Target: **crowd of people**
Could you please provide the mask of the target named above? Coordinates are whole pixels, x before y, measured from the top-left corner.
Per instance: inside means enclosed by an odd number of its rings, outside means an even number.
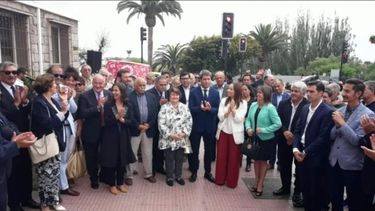
[[[256,180],[250,190],[259,198],[263,193],[267,171],[276,167],[280,171],[281,187],[273,192],[274,195],[291,195],[292,178],[295,174],[292,204],[310,211],[325,210],[342,210],[346,202],[350,210],[374,210],[375,176],[375,81],[346,80],[344,84],[331,83],[325,84],[319,80],[307,82],[297,81],[291,84],[290,90],[286,90],[283,81],[261,70],[254,77],[247,72],[237,81],[228,80],[223,71],[218,71],[213,75],[209,70],[203,70],[198,74],[183,72],[176,76],[166,70],[157,78],[150,72],[144,77],[135,77],[129,69],[120,69],[115,77],[104,67],[95,75],[88,64],[81,66],[79,71],[71,67],[64,69],[58,65],[51,65],[45,73],[33,79],[26,77],[25,70],[10,62],[2,62],[0,66],[0,164],[0,210],[5,211],[8,204],[11,211],[23,210],[23,206],[48,210],[66,210],[62,205],[62,195],[80,196],[79,192],[73,189],[76,180],[67,177],[67,164],[78,142],[82,142],[91,188],[98,190],[100,183],[107,185],[110,194],[128,193],[134,177],[143,172],[142,177],[150,183],[156,183],[156,173],[164,174],[167,186],[186,185],[182,173],[182,166],[186,156],[191,174],[188,179],[193,184],[198,178],[200,142],[204,143],[204,179],[217,185],[225,185],[230,188],[237,188],[242,162],[241,146],[247,139],[258,146],[257,154],[246,158],[245,172],[250,172],[252,162]],[[28,150],[39,138],[52,132],[56,134],[60,153],[34,165],[40,200],[39,204],[32,199],[32,166]],[[143,171],[138,170],[138,160],[142,160]],[[214,175],[211,166],[216,161]],[[293,174],[293,160],[296,169]]]

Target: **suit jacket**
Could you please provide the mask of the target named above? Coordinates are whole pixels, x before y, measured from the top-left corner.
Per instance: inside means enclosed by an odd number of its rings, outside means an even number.
[[[16,144],[13,142],[6,140],[0,135],[0,202],[3,202],[2,199],[6,199],[7,191],[7,177],[10,175],[12,163],[12,158],[18,155],[19,151]]]
[[[285,138],[283,134],[284,131],[287,131],[290,123],[290,119],[292,114],[292,109],[291,100],[289,97],[288,99],[281,101],[277,109],[282,125],[280,129],[277,134],[278,138],[282,140],[280,141],[285,141]],[[291,131],[294,135],[295,131],[296,125],[298,119],[299,119],[302,109],[308,102],[306,98],[303,98],[303,99],[300,103],[293,117],[291,125]]]
[[[76,103],[72,97],[68,102],[69,102],[69,114],[67,118],[67,121],[69,125],[70,130],[73,136],[77,135],[76,134],[76,127],[74,121],[73,115],[76,113],[78,108]],[[62,104],[61,99],[58,94],[57,94],[52,97],[59,103],[60,106]]]
[[[271,96],[271,101],[273,105],[277,108],[278,106],[277,102],[277,98],[278,94],[277,96],[276,92],[273,92]],[[281,96],[282,96],[281,100],[279,103],[281,103],[281,101],[286,100],[286,99],[290,98],[290,96],[287,92],[283,92]]]
[[[332,111],[328,105],[321,103],[316,109],[309,122],[306,129],[305,136],[305,145],[303,146],[301,142],[301,138],[304,132],[309,111],[310,104],[306,104],[302,109],[298,122],[296,126],[294,135],[293,148],[298,148],[300,152],[305,151],[306,155],[304,162],[308,164],[311,167],[318,167],[323,162],[327,162],[329,150],[330,150],[330,142],[329,133],[334,124],[332,118]]]
[[[270,102],[262,107],[258,115],[257,120],[257,128],[261,128],[261,133],[257,134],[258,137],[262,140],[267,140],[271,139],[275,137],[275,133],[281,126],[281,122],[276,109]],[[258,102],[253,102],[249,110],[248,115],[246,119],[245,124],[246,129],[251,128],[255,131],[255,115],[256,111],[258,108]]]
[[[228,86],[229,85],[225,84],[224,83],[223,88],[222,96],[220,96],[220,100],[221,99],[225,97],[227,97],[227,92]],[[217,90],[218,92],[218,85],[216,84],[212,85],[211,88],[213,88]],[[220,92],[219,93],[220,95]]]
[[[29,103],[25,106],[20,105],[18,109],[14,104],[14,99],[12,96],[4,86],[0,83],[0,90],[1,94],[0,98],[0,107],[2,112],[7,118],[7,119],[15,124],[21,132],[24,132],[29,130],[29,118],[28,116],[31,110],[31,103]]]
[[[179,99],[181,103],[185,104],[186,105],[189,99],[186,98],[188,97],[186,97],[184,89],[182,85],[179,86],[180,94],[180,99]],[[189,89],[191,94],[192,87],[190,85]]]
[[[57,137],[58,142],[60,151],[65,151],[66,144],[63,138],[63,125],[65,120],[69,114],[69,111],[65,115],[65,119],[61,120],[57,115],[56,109],[51,105],[49,103],[42,94],[40,94],[34,98],[32,107],[31,120],[31,130],[35,135],[36,137],[40,138],[44,135],[50,134],[54,131]],[[52,101],[59,111],[60,107],[57,101],[56,102],[52,97]]]
[[[210,88],[208,92],[208,99],[207,99],[211,106],[211,111],[203,111],[201,108],[201,103],[204,99],[202,90],[201,85],[192,89],[191,90],[189,98],[189,107],[193,120],[192,133],[197,132],[206,132],[215,134],[217,129],[217,115],[220,102],[219,92],[216,89]]]
[[[161,97],[157,89],[155,88],[157,87],[154,87],[150,89],[145,92],[148,92],[153,95],[156,100],[156,101],[158,105],[158,111],[160,110],[161,106],[159,102],[161,98]],[[165,99],[167,99],[168,101],[169,97],[169,91],[165,90],[167,91],[164,91],[164,95]]]
[[[146,135],[150,138],[155,136],[158,129],[157,128],[156,123],[157,125],[158,110],[159,104],[152,93],[148,92],[145,92],[145,97],[146,95],[148,113],[147,122],[145,122],[149,124],[150,128],[146,131]],[[131,125],[131,136],[135,137],[140,135],[140,131],[137,127],[141,124],[140,113],[137,99],[137,95],[135,91],[133,91],[129,96],[128,100],[132,107],[134,116],[133,121]]]
[[[332,148],[329,155],[330,165],[334,166],[338,161],[341,168],[345,170],[362,170],[363,166],[364,159],[364,155],[360,146],[361,140],[365,134],[363,129],[360,123],[360,119],[362,116],[367,114],[370,117],[375,117],[375,114],[368,108],[361,103],[359,103],[358,107],[355,109],[349,118],[343,126],[339,128],[333,127],[330,135],[333,142]],[[345,114],[347,107],[347,105],[336,110]]]
[[[78,101],[77,119],[83,119],[83,122],[81,136],[83,143],[99,143],[100,139],[101,131],[101,116],[100,112],[97,108],[97,98],[93,89],[90,89],[81,94]],[[110,98],[112,94],[107,90],[103,90],[104,96]]]

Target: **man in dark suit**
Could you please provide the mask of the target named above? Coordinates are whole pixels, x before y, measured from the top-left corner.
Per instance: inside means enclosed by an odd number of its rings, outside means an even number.
[[[30,146],[35,143],[36,139],[34,135],[30,132],[25,132],[16,136],[15,133],[12,136],[11,141],[6,140],[0,135],[0,210],[5,211],[7,203],[7,178],[9,175],[12,167],[11,166],[12,158],[19,154],[19,148],[26,148]],[[22,208],[19,210],[23,210]]]
[[[78,103],[77,119],[82,119],[83,121],[81,136],[82,141],[85,153],[86,163],[88,172],[90,177],[91,185],[92,189],[98,189],[99,185],[98,176],[98,159],[99,143],[101,139],[102,132],[102,128],[104,125],[104,114],[103,112],[104,104],[109,97],[111,97],[111,93],[104,89],[105,82],[105,78],[99,74],[98,74],[93,77],[92,85],[92,89],[85,92],[80,95]]]
[[[29,130],[29,115],[31,108],[31,103],[27,97],[28,93],[28,88],[25,86],[20,86],[16,85],[17,75],[17,69],[16,64],[9,62],[4,62],[0,64],[0,94],[1,92],[0,101],[0,108],[5,117],[16,125],[19,131],[24,132]],[[8,180],[8,203],[11,211],[22,210],[21,204],[31,208],[39,208],[39,204],[34,201],[31,196],[32,190],[32,170],[31,161],[27,149],[21,149],[19,154],[13,158],[12,165],[12,172]]]
[[[181,74],[180,72],[180,78],[181,86],[180,84],[179,88],[181,94],[180,95],[180,102],[184,104],[188,105],[190,92],[191,90],[190,79],[190,73],[186,72],[182,72]]]
[[[135,82],[135,89],[128,98],[129,102],[132,106],[134,114],[133,122],[131,126],[131,143],[132,149],[134,154],[137,155],[138,150],[140,144],[142,144],[141,148],[142,154],[142,163],[144,167],[144,178],[150,182],[155,184],[156,180],[152,171],[152,161],[153,155],[152,151],[153,147],[153,138],[155,135],[158,128],[156,127],[158,114],[158,107],[159,105],[153,94],[145,92],[146,82],[143,78],[137,78]],[[132,182],[132,177],[131,173],[135,170],[137,164],[130,164],[126,174],[126,179],[128,184],[130,179]]]
[[[285,92],[285,87],[283,81],[280,79],[273,80],[273,76],[269,74],[268,79],[268,84],[272,83],[273,86],[270,87],[274,90],[271,96],[271,102],[277,109],[280,102],[289,98],[290,96],[289,94]],[[276,161],[276,152],[270,160],[269,159],[269,164],[268,169],[274,169],[274,165]],[[277,145],[274,145],[274,152],[278,151],[276,149]],[[278,165],[278,170],[280,170],[279,166]]]
[[[211,182],[215,183],[215,180],[211,173],[211,164],[215,159],[215,144],[216,142],[215,135],[217,128],[217,115],[220,102],[219,92],[211,87],[210,89],[211,77],[211,73],[207,70],[202,70],[200,73],[200,81],[201,85],[191,90],[189,98],[189,107],[193,120],[193,124],[190,139],[193,153],[189,154],[189,168],[192,174],[189,180],[191,182],[195,182],[197,177],[197,173],[199,166],[199,149],[201,138],[203,137],[205,153],[204,156],[204,163],[205,173],[204,177]]]
[[[158,108],[157,113],[159,113],[161,106],[168,102],[168,98],[169,98],[168,94],[166,90],[167,83],[167,79],[163,76],[160,76],[155,79],[155,86],[147,91],[148,93],[152,94],[157,101],[158,103]],[[160,174],[165,174],[164,165],[164,151],[159,149],[158,145],[159,143],[159,130],[156,130],[155,135],[153,138],[153,157],[152,161],[153,165],[153,173],[155,176],[155,172],[162,173]],[[156,124],[155,127],[158,128],[158,124],[156,120]]]
[[[219,93],[220,99],[221,99],[227,96],[227,92],[228,86],[225,82],[225,75],[223,71],[219,71],[215,73],[215,80],[216,84],[212,85],[212,88],[217,90]]]
[[[295,132],[297,121],[301,113],[303,106],[309,102],[304,97],[307,88],[304,82],[298,81],[293,84],[291,88],[291,97],[285,100],[282,100],[279,105],[277,110],[282,123],[282,127],[277,133],[278,151],[278,155],[280,170],[280,174],[282,186],[281,188],[273,192],[274,195],[286,195],[290,194],[290,189],[291,185],[292,175],[293,154],[292,149],[293,139]],[[296,176],[294,186],[293,205],[297,207],[303,206],[303,202],[301,196],[300,177],[299,172],[300,171],[296,170]],[[299,169],[299,164],[295,161],[296,169]]]
[[[307,94],[310,104],[305,105],[302,109],[295,131],[293,145],[293,153],[297,161],[301,163],[300,173],[302,184],[302,190],[305,210],[310,211],[322,210],[327,209],[327,200],[328,186],[327,181],[328,173],[328,156],[330,149],[330,131],[333,126],[333,122],[331,116],[333,111],[326,104],[322,103],[322,98],[324,91],[324,85],[319,81],[312,81],[307,84]]]

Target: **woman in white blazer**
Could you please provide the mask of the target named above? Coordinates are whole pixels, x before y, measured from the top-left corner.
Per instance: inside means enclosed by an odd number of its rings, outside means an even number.
[[[241,87],[242,89],[241,83],[235,83],[228,86],[227,97],[222,99],[219,108],[218,114],[219,122],[216,137],[217,141],[217,152],[216,171],[215,176],[217,185],[226,185],[231,188],[235,188],[237,186],[238,182],[241,158],[240,160],[240,146],[244,140],[244,121],[247,108],[247,103],[242,98]]]

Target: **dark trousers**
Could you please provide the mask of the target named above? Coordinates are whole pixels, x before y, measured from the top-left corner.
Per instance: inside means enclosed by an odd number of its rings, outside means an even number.
[[[279,137],[278,142],[278,157],[280,170],[280,174],[282,186],[285,190],[290,190],[291,187],[292,173],[293,158],[294,158],[292,150],[292,145],[287,145],[285,139],[280,139]],[[300,163],[296,162],[294,162],[296,167],[295,172],[296,172],[296,176],[294,184],[294,194],[296,194],[301,193],[301,189],[300,184],[301,184],[300,177],[300,173],[299,169],[300,167]]]
[[[199,150],[201,139],[203,136],[204,146],[204,164],[205,172],[207,173],[211,173],[211,164],[215,159],[215,147],[216,143],[215,136],[214,132],[192,132],[190,136],[191,146],[193,151],[188,157],[189,164],[189,168],[192,173],[197,173],[197,172],[199,168]]]
[[[234,139],[232,134],[228,134],[221,131],[219,139],[217,145],[217,156],[215,176],[216,180],[216,184],[223,185],[226,181],[226,185],[231,188],[235,188],[237,186],[239,177],[240,155],[240,146],[235,143]]]
[[[7,204],[7,184],[6,182],[2,182],[1,184],[0,182],[0,211],[6,211],[7,209],[6,210]],[[2,170],[4,170],[3,168]]]
[[[269,161],[267,162],[271,165],[274,165],[276,161],[277,150],[277,146],[278,144],[277,143],[273,145],[273,152],[274,152],[271,157]]]
[[[348,206],[350,211],[361,211],[365,210],[366,203],[366,199],[361,187],[361,171],[346,170],[342,170],[337,161],[335,167],[331,168],[332,172],[332,201],[331,199],[332,205],[332,211],[342,211],[343,209],[344,187],[346,187],[347,198]]]
[[[301,181],[302,191],[304,202],[304,206],[306,211],[318,211],[323,209],[327,207],[327,202],[329,189],[328,184],[327,178],[329,169],[328,168],[328,161],[317,166],[312,166],[309,161],[307,156],[304,161],[300,164],[300,169],[299,167],[298,172],[301,177]]]
[[[177,149],[172,151],[171,148],[170,148],[163,150],[165,155],[166,173],[167,179],[174,179],[172,178],[178,179],[182,177],[182,168],[184,156],[184,149],[182,148]]]
[[[20,205],[20,203],[25,202],[32,199],[31,192],[32,194],[32,169],[31,160],[27,149],[20,149],[20,154],[12,159],[12,171],[10,176],[8,179],[8,206],[16,205]]]
[[[159,142],[159,132],[157,132],[155,136],[153,138],[153,158],[152,163],[153,171],[154,175],[156,173],[154,172],[161,171],[164,169],[164,163],[165,157],[164,159],[164,154],[163,150],[160,150],[158,146]]]
[[[105,179],[106,183],[111,186],[120,186],[124,184],[124,177],[126,169],[127,168],[119,166],[115,168],[105,167],[101,167],[101,174]]]
[[[99,172],[98,164],[99,144],[97,143],[88,143],[83,140],[83,145],[85,153],[86,164],[88,173],[90,178],[91,183],[98,183],[98,170]]]

